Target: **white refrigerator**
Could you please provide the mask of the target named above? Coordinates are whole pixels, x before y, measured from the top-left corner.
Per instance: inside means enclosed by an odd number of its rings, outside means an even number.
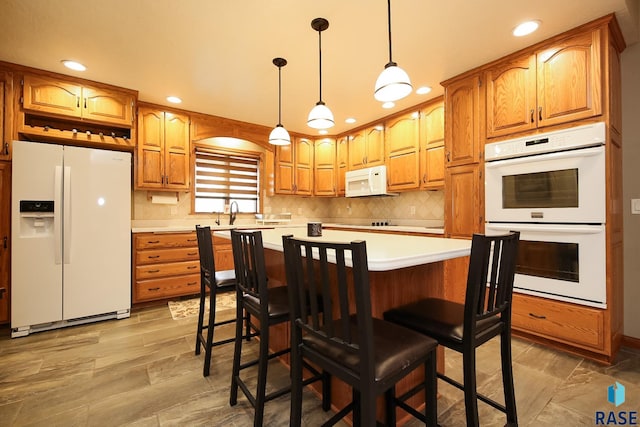
[[[13,338],[34,332],[111,318],[129,318],[131,302],[131,153],[21,141],[15,141],[13,145],[12,188],[11,326]]]

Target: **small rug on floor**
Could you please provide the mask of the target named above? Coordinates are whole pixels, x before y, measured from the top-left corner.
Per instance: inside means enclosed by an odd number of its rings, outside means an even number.
[[[168,305],[171,315],[174,320],[186,318],[198,315],[199,307],[199,297],[190,299],[173,301],[169,301]],[[236,305],[236,297],[235,292],[225,292],[227,293],[218,294],[216,304],[216,312],[220,312],[226,310],[235,309]],[[209,307],[209,298],[207,294],[205,301],[205,313],[208,313]]]

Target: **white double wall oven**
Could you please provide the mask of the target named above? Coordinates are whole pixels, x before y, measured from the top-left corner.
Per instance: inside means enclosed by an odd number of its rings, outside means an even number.
[[[490,234],[502,234],[509,230],[520,231],[520,237],[514,291],[601,308],[606,307],[606,248],[605,243],[606,203],[605,172],[605,124],[601,122],[572,128],[488,144],[485,148],[485,190],[486,216],[485,233]]]

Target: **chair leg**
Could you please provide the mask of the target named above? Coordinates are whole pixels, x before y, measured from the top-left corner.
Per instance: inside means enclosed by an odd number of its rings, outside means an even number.
[[[517,417],[514,383],[512,365],[511,342],[511,334],[509,328],[505,328],[501,335],[501,361],[502,367],[503,385],[507,422],[509,426],[518,426]]]
[[[258,365],[258,371],[257,388],[255,402],[254,427],[261,427],[263,422],[266,390],[267,372],[269,360],[269,341],[268,337],[269,333],[268,326],[265,321],[265,333],[260,336],[259,360]],[[261,321],[261,329],[263,327]]]
[[[301,427],[302,409],[302,403],[303,387],[302,383],[303,379],[302,362],[299,347],[292,341],[291,350],[291,396],[290,419],[290,427]],[[323,386],[323,407],[324,405],[324,384]]]
[[[437,405],[437,354],[435,349],[434,349],[425,364],[425,406],[426,426],[431,427],[437,427],[437,412],[438,414]]]
[[[361,398],[360,394],[358,390],[352,387],[353,414],[352,412],[353,418],[353,426],[361,426],[361,408],[360,401],[361,403]]]
[[[331,408],[331,375],[327,372],[323,370],[321,375],[322,389],[322,407],[323,411],[328,412]],[[293,346],[292,349],[293,351]]]
[[[238,380],[240,369],[243,335],[242,337],[243,323],[243,316],[244,308],[241,299],[243,295],[237,295],[236,322],[236,331],[234,349],[230,395],[230,405],[233,406],[237,404],[238,386]]]
[[[251,338],[250,333],[251,333],[250,320],[250,315],[248,311],[245,311],[244,315],[245,327],[245,331],[246,341],[249,342]]]
[[[201,350],[201,344],[200,339],[203,330],[204,314],[205,297],[206,297],[205,291],[204,284],[201,284],[200,299],[198,318],[197,330],[195,346],[195,355],[199,355]]]
[[[465,349],[463,353],[463,369],[465,405],[467,427],[479,427],[479,421],[477,400],[476,367],[475,348]]]
[[[367,388],[366,390],[360,390],[361,423],[360,425],[364,427],[376,427],[376,396],[371,389]]]
[[[395,402],[396,396],[395,389],[395,385],[388,389],[385,393],[385,426],[396,426],[396,406]]]
[[[203,371],[203,376],[207,377],[210,373],[210,366],[213,346],[215,318],[215,295],[212,289],[209,295],[209,311],[207,331],[207,335],[205,347],[205,357]]]

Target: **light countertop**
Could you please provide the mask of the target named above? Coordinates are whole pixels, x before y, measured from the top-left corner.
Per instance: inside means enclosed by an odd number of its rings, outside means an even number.
[[[298,238],[318,240],[332,242],[345,242],[363,240],[367,242],[368,267],[370,271],[386,271],[426,264],[469,255],[471,244],[470,240],[420,236],[394,235],[354,231],[332,230],[323,230],[321,237],[307,237],[307,227],[283,227],[275,229],[262,230],[263,243],[265,248],[283,252],[282,235],[292,235]],[[222,237],[230,238],[230,231],[217,231],[215,235]],[[351,260],[347,259],[348,265]]]

